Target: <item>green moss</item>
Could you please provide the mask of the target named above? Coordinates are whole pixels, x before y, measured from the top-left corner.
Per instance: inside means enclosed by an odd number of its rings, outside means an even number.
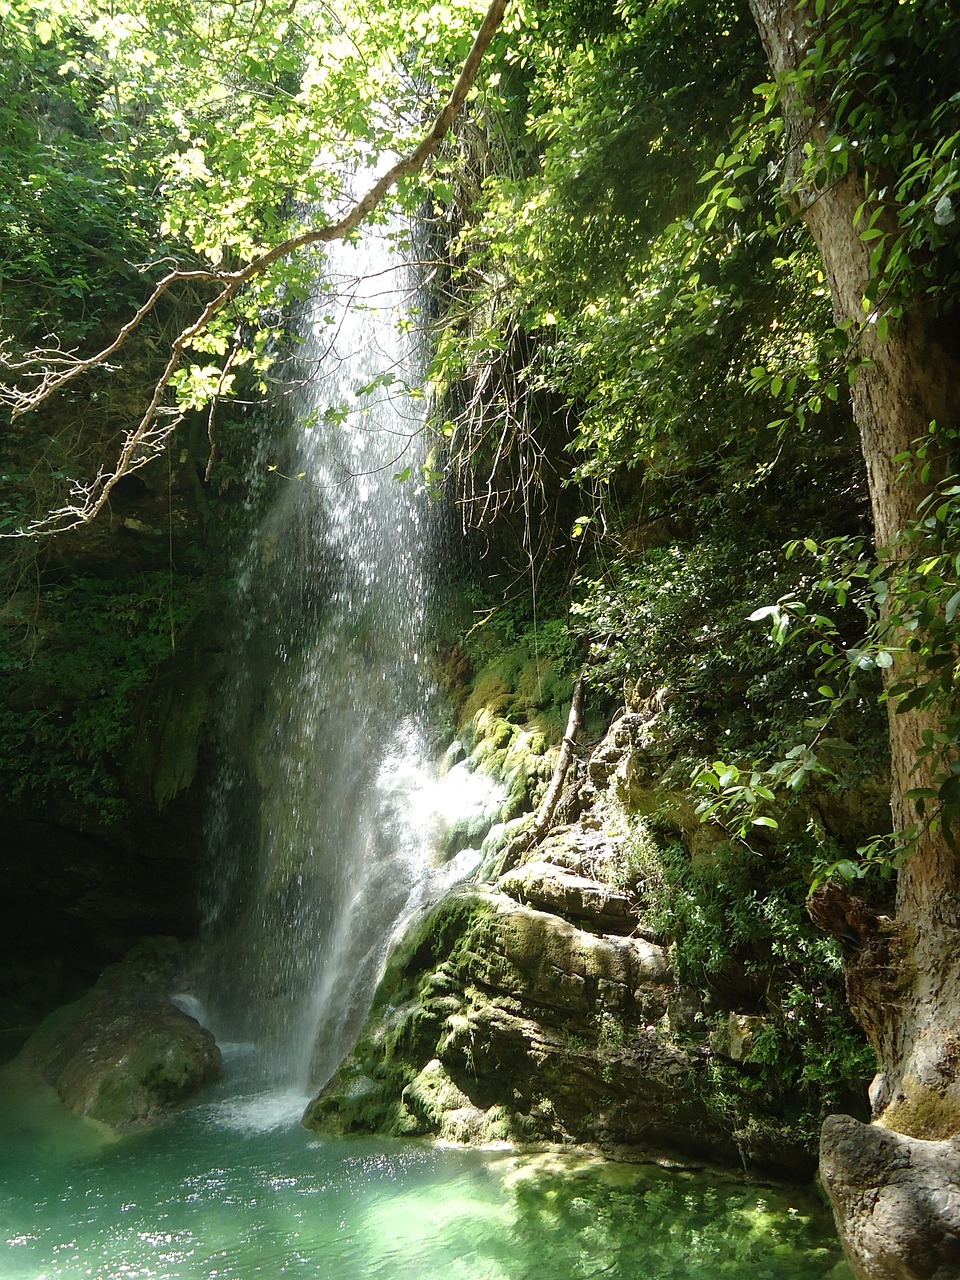
[[[444,1022],[460,1007],[460,1000],[452,994],[474,927],[495,908],[491,900],[479,892],[466,892],[449,895],[409,926],[391,952],[376,993],[371,1014],[355,1049],[304,1115],[304,1126],[330,1133],[377,1132],[398,1136],[425,1132],[427,1126],[423,1107],[419,1116],[404,1102],[404,1092],[421,1072],[423,1063],[431,1060]]]
[[[572,689],[572,678],[556,663],[547,658],[533,654],[524,646],[515,646],[500,654],[478,673],[460,713],[461,730],[476,741],[494,739],[498,747],[507,745],[510,733],[502,727],[505,722],[512,726],[535,727],[546,737],[556,741],[562,734]]]
[[[134,950],[122,963],[110,967],[84,997],[52,1013],[28,1040],[19,1058],[25,1067],[52,1085],[69,1109],[120,1130],[150,1120],[186,1099],[207,1081],[216,1078],[220,1071],[219,1054],[209,1033],[173,1006],[168,994],[179,947],[170,939],[155,939]]]
[[[374,1013],[420,994],[425,973],[431,973],[442,961],[455,968],[467,935],[476,923],[492,913],[495,908],[490,898],[480,892],[470,890],[448,895],[426,912],[406,930],[391,952],[376,994],[373,1007]]]
[[[510,707],[512,702],[511,692],[500,670],[499,664],[494,664],[483,672],[474,682],[461,714],[461,724],[474,725],[478,715],[499,712]]]
[[[336,1074],[331,1082],[305,1112],[301,1123],[307,1128],[337,1135],[378,1132],[394,1136],[412,1135],[419,1130],[402,1100],[403,1092],[414,1076],[413,1070],[401,1062],[365,1062],[357,1051]]]
[[[86,1107],[86,1114],[113,1128],[124,1128],[134,1118],[173,1106],[205,1082],[206,1075],[196,1057],[186,1046],[171,1039],[169,1035],[154,1033],[141,1037],[131,1052],[125,1054],[115,1070],[104,1076],[96,1095]]]

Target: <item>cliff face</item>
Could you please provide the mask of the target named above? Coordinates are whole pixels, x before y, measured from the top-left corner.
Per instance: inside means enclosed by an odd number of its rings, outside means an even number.
[[[309,1123],[333,1129],[425,1133],[472,1141],[498,1137],[585,1142],[798,1169],[812,1167],[813,1137],[822,1113],[840,1106],[857,1111],[871,1064],[843,1011],[838,953],[804,918],[805,826],[850,842],[882,804],[882,782],[861,780],[857,794],[824,788],[774,836],[761,831],[750,847],[700,820],[689,782],[690,739],[732,724],[742,753],[777,692],[760,697],[771,659],[750,660],[739,598],[715,602],[741,570],[688,551],[642,544],[635,558],[654,567],[622,606],[650,620],[604,643],[577,758],[551,830],[533,846],[524,817],[544,797],[579,643],[557,615],[532,625],[521,601],[473,647],[475,678],[461,648],[445,664],[451,696],[473,763],[505,784],[507,830],[485,845],[482,880],[416,921],[387,966],[372,1020],[355,1051],[310,1112]],[[4,617],[7,761],[0,815],[10,836],[0,875],[5,893],[5,1026],[28,1028],[52,1007],[75,996],[144,934],[190,936],[195,929],[204,846],[203,795],[224,648],[222,577],[239,521],[230,493],[202,480],[193,425],[168,472],[147,470],[94,526],[31,549],[35,586],[19,586]],[[638,656],[676,686],[641,696],[642,681],[623,673]],[[607,733],[602,720],[617,682],[627,698]],[[451,854],[477,836],[458,832]],[[450,589],[475,604],[462,580]],[[551,607],[565,609],[561,585]],[[468,629],[447,619],[448,635]]]
[[[108,510],[93,524],[52,538],[9,538],[0,544],[0,948],[0,1029],[18,1035],[57,1004],[78,994],[145,934],[189,935],[195,928],[202,849],[202,783],[223,647],[219,604],[228,552],[243,515],[226,470],[206,483],[196,423],[186,423],[170,462],[156,463],[124,482]],[[94,457],[109,458],[117,424],[142,399],[148,370],[134,362],[92,399],[76,398],[19,424],[2,438],[2,460],[10,501],[36,514],[50,495],[41,479],[51,450],[74,475]]]

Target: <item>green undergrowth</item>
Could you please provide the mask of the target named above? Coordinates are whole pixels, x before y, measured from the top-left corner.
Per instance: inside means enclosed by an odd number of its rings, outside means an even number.
[[[152,570],[127,579],[80,576],[35,595],[22,591],[6,608],[0,633],[0,683],[4,693],[0,715],[0,794],[17,807],[55,806],[59,810],[72,809],[82,825],[108,826],[125,816],[129,800],[125,770],[146,696],[160,667],[173,655],[179,638],[204,605],[203,582],[199,579]]]
[[[638,524],[636,510],[624,509],[611,555],[598,543],[574,587],[571,625],[589,651],[587,670],[591,698],[623,699],[628,709],[654,719],[655,761],[642,803],[645,812],[657,812],[657,790],[684,794],[689,808],[731,839],[745,839],[762,855],[764,829],[796,843],[810,861],[795,863],[800,885],[858,858],[858,850],[889,830],[887,725],[879,669],[863,669],[841,699],[829,699],[820,666],[833,652],[854,654],[868,620],[862,602],[785,552],[783,539],[811,499],[786,483],[761,512],[741,494],[692,494],[688,527],[663,518]],[[808,610],[830,613],[831,643],[786,620],[780,633],[771,635],[769,602],[788,597],[806,600]],[[851,499],[848,510],[837,509],[838,518],[853,520],[857,504]],[[638,528],[647,530],[651,543],[637,546]]]
[[[508,793],[500,819],[509,822],[536,807],[551,776],[557,745],[564,734],[574,682],[580,666],[580,647],[564,612],[563,596],[555,588],[536,601],[527,590],[503,600],[473,584],[460,582],[452,583],[442,629],[455,637],[439,673],[453,710],[456,732],[472,768],[502,781]]]
[[[590,650],[589,673],[592,686],[617,697],[627,688],[639,699],[657,697],[661,708],[661,725],[676,752],[691,757],[707,752],[771,756],[804,737],[808,721],[819,708],[816,672],[821,655],[801,641],[778,647],[771,638],[769,626],[750,617],[757,609],[787,593],[813,595],[813,578],[785,557],[779,542],[788,525],[757,536],[748,516],[719,516],[709,531],[636,552],[625,548],[582,576],[572,608],[573,628]],[[878,679],[845,708],[842,735],[858,745],[858,764],[846,772],[866,774],[885,764],[883,715],[876,707]],[[842,634],[853,640],[859,621],[852,608],[837,618]]]
[[[864,1110],[867,1084],[875,1069],[874,1056],[846,1007],[839,945],[814,927],[805,912],[806,874],[812,850],[801,840],[756,852],[739,843],[721,842],[708,852],[692,857],[683,844],[639,826],[645,920],[670,943],[676,981],[705,994],[697,1035],[706,1033],[717,1050],[706,1077],[705,1100],[749,1146],[760,1103],[765,1099],[787,1100],[784,1119],[803,1143],[814,1150],[822,1117],[835,1110]],[[740,1042],[731,1058],[731,1031]]]
[[[540,722],[542,729],[560,736],[566,716],[574,678],[579,668],[581,647],[569,624],[565,589],[557,584],[537,594],[524,587],[504,599],[499,593],[502,579],[497,575],[490,586],[482,588],[472,581],[452,582],[443,628],[456,639],[443,676],[456,710],[459,725],[467,724],[478,711],[487,710],[515,723]]]

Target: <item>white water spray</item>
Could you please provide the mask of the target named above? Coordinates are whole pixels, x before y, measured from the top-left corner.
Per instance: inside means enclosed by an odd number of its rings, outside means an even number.
[[[204,999],[217,1038],[254,1044],[263,1082],[278,1088],[316,1087],[331,1075],[359,1032],[388,943],[399,923],[429,896],[444,805],[428,744],[433,692],[426,652],[432,586],[426,566],[434,561],[428,503],[413,482],[398,483],[396,472],[417,474],[423,454],[418,402],[389,388],[415,379],[417,357],[407,313],[410,279],[385,236],[368,232],[359,246],[332,245],[324,279],[337,287],[338,307],[323,299],[305,319],[299,357],[300,387],[292,397],[296,438],[284,480],[242,570],[239,609],[244,633],[223,716],[223,757],[211,826],[217,881],[211,894],[209,972]]]

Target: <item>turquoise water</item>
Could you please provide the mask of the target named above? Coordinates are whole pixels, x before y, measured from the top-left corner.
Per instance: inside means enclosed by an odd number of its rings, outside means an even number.
[[[504,1152],[446,1149],[421,1143],[317,1138],[295,1124],[302,1099],[280,1093],[209,1099],[152,1132],[114,1139],[97,1126],[65,1114],[50,1092],[30,1087],[8,1072],[0,1075],[0,1277],[5,1280],[275,1280],[540,1280],[603,1276],[619,1280],[716,1279],[809,1280],[847,1276],[823,1213],[814,1205],[758,1187],[550,1153],[521,1159]]]

